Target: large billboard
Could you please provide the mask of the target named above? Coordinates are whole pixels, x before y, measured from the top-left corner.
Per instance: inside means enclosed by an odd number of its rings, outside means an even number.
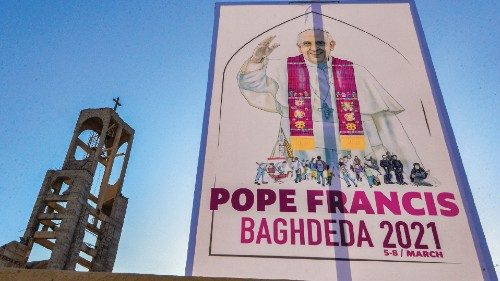
[[[494,277],[491,261],[453,136],[413,2],[398,1],[365,3],[239,3],[217,4],[205,116],[201,146],[186,270],[186,275],[321,280],[480,280]]]

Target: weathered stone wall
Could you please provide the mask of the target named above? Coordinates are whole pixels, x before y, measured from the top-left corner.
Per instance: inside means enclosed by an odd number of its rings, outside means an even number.
[[[22,268],[25,266],[24,262],[24,258],[26,254],[27,248],[23,245],[16,241],[13,241],[9,243],[0,247],[0,268],[5,267]]]
[[[210,281],[221,280],[228,281],[253,280],[251,279],[221,278],[195,277],[167,276],[139,274],[117,273],[91,272],[77,272],[67,271],[45,270],[7,269],[0,269],[0,281],[30,281],[34,280],[39,281],[51,281],[55,280],[76,281],[155,281]]]
[[[93,259],[91,271],[100,272],[112,272],[118,249],[121,233],[125,218],[128,201],[128,199],[119,194],[115,199],[111,213],[109,217],[109,221],[104,223],[103,225],[95,247],[97,254]]]

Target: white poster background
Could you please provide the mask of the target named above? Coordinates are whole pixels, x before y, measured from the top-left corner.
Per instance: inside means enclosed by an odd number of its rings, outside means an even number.
[[[227,203],[214,212],[210,211],[210,190],[213,186],[227,188],[230,192],[242,187],[257,189],[253,184],[256,170],[256,161],[266,161],[276,141],[280,118],[278,114],[265,112],[250,106],[240,93],[236,77],[241,66],[251,55],[257,44],[270,35],[276,35],[274,41],[281,45],[271,54],[270,59],[282,59],[299,54],[296,45],[297,33],[312,26],[312,14],[308,13],[262,34],[246,45],[252,38],[273,27],[310,11],[309,5],[221,5],[220,10],[215,56],[206,152],[204,165],[193,269],[193,276],[214,276],[324,280],[336,280],[338,261],[308,259],[307,257],[335,257],[334,247],[302,245],[242,244],[240,240],[241,217],[252,217],[257,223],[264,216],[271,225],[274,218],[304,218],[331,219],[331,215],[325,212],[308,213],[305,196],[306,189],[321,189],[314,183],[293,184],[272,182],[259,188],[282,189],[296,189],[297,213],[280,213],[277,202],[265,212],[257,212],[255,206],[247,212],[237,212]],[[438,117],[411,13],[409,4],[397,4],[321,4],[321,13],[371,33],[397,49],[401,54],[375,38],[343,23],[323,17],[323,28],[331,33],[337,43],[332,55],[363,65],[406,110],[398,116],[425,165],[440,182],[439,186],[429,187],[383,185],[372,190],[405,192],[412,191],[440,193],[449,192],[454,194],[460,213],[456,217],[392,215],[345,214],[345,219],[355,222],[365,220],[375,247],[348,247],[349,259],[363,259],[411,261],[437,261],[441,263],[384,262],[376,261],[353,261],[349,263],[352,280],[482,280],[482,275],[464,209]],[[387,232],[378,226],[382,220],[429,223],[436,222],[444,258],[439,259],[400,257],[385,257],[382,242]],[[341,189],[350,199],[355,190],[364,190],[373,203],[373,191],[365,188]],[[432,237],[427,230],[423,243],[433,245]],[[428,130],[420,103],[424,105],[431,135]],[[297,259],[266,258],[266,256],[301,257]],[[241,257],[255,255],[261,257]]]

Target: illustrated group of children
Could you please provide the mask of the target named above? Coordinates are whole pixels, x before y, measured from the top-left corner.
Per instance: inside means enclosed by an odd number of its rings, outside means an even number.
[[[257,185],[269,183],[264,179],[268,176],[272,178],[275,182],[283,182],[284,179],[291,178],[297,183],[308,180],[313,181],[323,186],[330,186],[332,182],[332,178],[336,176],[345,181],[347,187],[356,186],[365,178],[370,188],[382,184],[379,178],[381,167],[384,172],[383,179],[385,184],[393,184],[406,185],[403,175],[403,165],[396,155],[392,155],[388,152],[379,163],[374,157],[365,157],[363,163],[357,155],[352,159],[350,155],[339,157],[338,168],[329,165],[319,156],[310,160],[300,159],[297,157],[292,158],[291,162],[284,161],[276,163],[257,163],[258,167],[254,183]],[[421,168],[419,163],[415,163],[410,174],[410,180],[415,185],[432,186],[427,182],[423,180],[427,177],[428,172]],[[394,174],[396,182],[391,181]]]

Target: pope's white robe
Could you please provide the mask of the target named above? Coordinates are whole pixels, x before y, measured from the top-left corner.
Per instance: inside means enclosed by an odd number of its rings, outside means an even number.
[[[414,162],[420,162],[415,150],[396,115],[404,111],[403,107],[384,89],[371,73],[362,66],[353,64],[366,146],[364,151],[351,151],[350,153],[362,157],[371,155],[380,160],[382,155],[388,151],[398,156],[405,166],[405,170],[409,169]],[[339,151],[339,131],[331,62],[318,65],[305,61],[309,72],[312,102],[314,135],[316,150],[294,151],[295,155],[302,159],[310,159],[320,155],[328,164],[336,166],[337,161],[340,156],[348,154],[349,151]],[[237,77],[240,90],[242,94],[251,106],[269,112],[274,112],[281,115],[281,128],[289,142],[290,132],[288,100],[288,76],[286,59],[274,60],[265,59],[260,63],[252,63],[248,61],[243,65]],[[333,110],[326,120],[321,109],[323,101]]]

